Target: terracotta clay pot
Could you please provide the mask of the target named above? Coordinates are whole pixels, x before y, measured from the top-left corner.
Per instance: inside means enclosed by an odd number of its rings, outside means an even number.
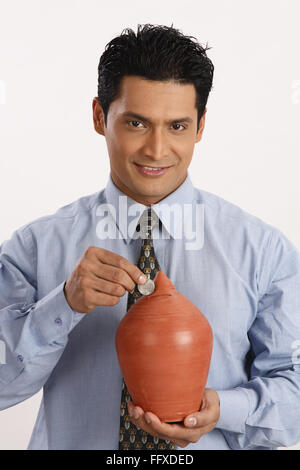
[[[145,411],[150,411],[157,415],[163,422],[174,422],[183,420],[187,415],[200,409],[208,374],[212,350],[213,338],[212,331],[207,319],[191,301],[179,293],[163,271],[159,271],[155,280],[155,290],[151,295],[141,297],[128,311],[119,324],[116,334],[116,346],[120,367],[126,384],[134,404],[139,406]]]

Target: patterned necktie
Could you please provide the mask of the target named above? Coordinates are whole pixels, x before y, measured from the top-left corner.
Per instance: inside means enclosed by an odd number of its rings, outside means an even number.
[[[127,402],[132,400],[123,379],[121,406],[120,427],[119,450],[134,450],[175,449],[174,443],[154,437],[141,429],[132,423],[129,416],[127,406]],[[139,227],[141,231],[142,244],[140,256],[137,265],[144,273],[148,279],[154,279],[160,267],[154,251],[152,235],[152,228],[157,224],[159,220],[156,214],[151,211],[151,207],[148,207],[141,216],[139,225],[137,227],[137,232]],[[127,311],[142,295],[136,285],[133,291],[128,294]]]

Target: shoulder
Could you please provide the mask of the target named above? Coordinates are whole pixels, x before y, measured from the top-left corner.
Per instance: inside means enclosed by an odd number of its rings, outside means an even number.
[[[262,219],[254,215],[235,204],[215,194],[198,188],[194,188],[195,198],[197,202],[204,204],[204,210],[208,217],[218,220],[223,224],[225,223],[236,226],[247,225],[255,229],[260,229],[268,231],[277,230],[276,228],[262,220]]]
[[[226,200],[219,196],[206,191],[194,188],[196,202],[204,204],[204,224],[206,236],[209,240],[210,244],[216,249],[221,250],[224,256],[231,260],[237,259],[238,264],[242,270],[242,265],[248,260],[251,266],[255,267],[260,291],[264,293],[274,276],[276,272],[282,272],[282,276],[286,276],[287,269],[291,270],[298,271],[300,266],[300,252],[280,229],[268,223],[233,203]]]
[[[99,191],[82,197],[57,209],[54,213],[45,215],[29,222],[20,227],[17,232],[21,233],[26,238],[36,233],[40,233],[55,227],[61,227],[65,230],[74,225],[78,221],[85,221],[92,217],[93,210],[97,205],[104,202],[104,189]]]

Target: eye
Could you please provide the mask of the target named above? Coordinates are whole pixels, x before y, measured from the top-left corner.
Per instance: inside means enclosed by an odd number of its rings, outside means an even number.
[[[171,126],[175,127],[173,126],[178,126],[183,128],[183,130],[186,129],[183,125],[176,123]],[[177,129],[173,129],[175,130],[179,130],[178,127]]]
[[[144,127],[142,123],[140,121],[132,120],[131,121],[127,121],[127,125],[129,125],[129,127],[133,127],[138,129]],[[172,126],[175,131],[182,131],[186,129],[186,127],[178,123],[176,123],[172,124]],[[176,126],[178,127],[174,129],[174,126]],[[142,127],[139,126],[141,123]],[[180,129],[181,128],[183,129]]]
[[[129,127],[133,127],[138,128],[138,126],[134,124],[141,124],[141,122],[137,121],[128,121],[127,123],[131,126]]]

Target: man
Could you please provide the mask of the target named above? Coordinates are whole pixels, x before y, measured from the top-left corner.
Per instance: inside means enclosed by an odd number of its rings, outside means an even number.
[[[20,228],[1,247],[0,292],[0,338],[6,349],[5,363],[0,366],[0,407],[4,409],[30,397],[43,387],[43,399],[28,449],[119,449],[122,377],[116,354],[114,339],[117,327],[126,310],[127,294],[146,281],[145,273],[136,264],[141,246],[136,222],[130,225],[135,208],[142,212],[150,206],[161,220],[153,229],[155,253],[162,269],[180,292],[197,305],[210,321],[214,336],[213,352],[204,399],[200,410],[186,417],[183,423],[163,423],[154,414],[128,402],[132,425],[140,427],[146,446],[149,435],[187,449],[273,449],[300,441],[300,381],[297,349],[300,336],[300,254],[281,232],[219,197],[193,187],[188,171],[195,144],[201,140],[204,129],[207,99],[212,85],[213,67],[204,48],[172,27],[146,25],[136,33],[128,29],[108,44],[99,62],[98,97],[93,100],[93,117],[95,130],[106,139],[110,161],[110,176],[105,189],[62,208],[55,214],[43,217]],[[190,218],[181,219],[187,206],[194,219],[195,207],[204,209],[204,219],[196,217],[196,234],[203,229],[203,240],[196,238],[195,243],[177,235],[179,226],[186,228]],[[180,208],[182,216],[169,221],[163,206]],[[122,204],[127,207],[125,219]]]

